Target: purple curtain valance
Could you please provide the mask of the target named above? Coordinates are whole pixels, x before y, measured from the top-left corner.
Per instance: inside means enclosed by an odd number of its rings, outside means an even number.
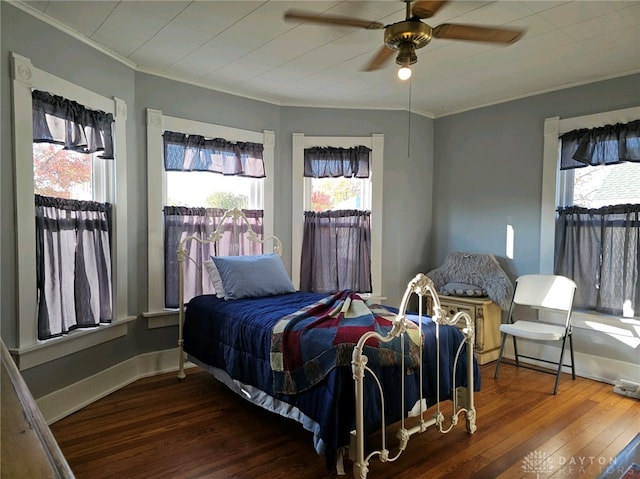
[[[95,110],[91,110],[76,102],[43,91],[33,90],[32,95],[33,127],[33,143],[50,143],[62,145],[66,149],[82,153],[90,154],[101,151],[100,157],[104,159],[114,159],[112,131],[113,114]]]
[[[561,155],[561,170],[577,168],[588,166],[616,164],[624,161],[640,162],[640,119],[629,123],[611,125],[590,129],[581,129],[568,132],[560,136],[562,144]]]
[[[190,135],[166,130],[163,135],[165,171],[208,171],[228,175],[256,178],[266,178],[263,159],[263,145],[258,143],[244,142],[231,142],[221,138],[209,139],[199,135]]]
[[[324,147],[313,147],[304,149],[304,176],[315,178],[343,177],[368,178],[370,174],[370,155],[371,149],[362,145],[350,148]]]

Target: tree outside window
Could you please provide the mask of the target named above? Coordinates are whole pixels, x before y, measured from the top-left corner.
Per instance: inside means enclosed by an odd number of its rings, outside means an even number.
[[[45,143],[33,143],[34,193],[39,195],[70,199],[85,200],[92,200],[92,155],[80,153],[65,149],[60,145]]]

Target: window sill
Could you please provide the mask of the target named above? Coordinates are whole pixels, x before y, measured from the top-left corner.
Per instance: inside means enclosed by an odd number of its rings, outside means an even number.
[[[572,327],[591,330],[598,329],[596,325],[600,325],[606,327],[640,327],[640,319],[627,317],[610,315],[584,310],[573,310],[572,315]],[[565,316],[560,313],[556,313],[546,310],[541,310],[542,317],[546,320],[553,323],[564,325]]]
[[[637,318],[630,318],[619,316],[608,315],[591,311],[581,310],[574,310],[572,313],[572,325],[574,333],[578,331],[585,332],[591,335],[605,335],[633,348],[640,346],[640,320]],[[564,316],[556,313],[541,310],[541,318],[549,321],[555,324],[564,325]]]
[[[152,312],[143,312],[141,315],[142,317],[147,319],[147,329],[153,329],[167,327],[176,326],[178,325],[179,317],[179,310],[167,310]]]
[[[109,324],[101,325],[95,328],[87,329],[77,329],[66,335],[43,341],[38,341],[32,345],[20,348],[11,348],[10,352],[20,371],[22,371],[54,360],[123,336],[127,335],[127,323],[137,317],[128,317]]]
[[[600,314],[589,311],[574,311],[572,317],[572,323],[574,330],[579,329],[583,331],[587,331],[591,334],[605,335],[609,337],[614,338],[621,343],[636,350],[640,345],[640,320],[637,318],[632,318]]]

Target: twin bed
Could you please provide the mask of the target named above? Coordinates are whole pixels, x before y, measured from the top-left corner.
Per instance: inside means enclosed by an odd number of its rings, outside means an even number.
[[[336,467],[338,474],[343,474],[342,455],[347,450],[353,463],[355,477],[366,478],[370,459],[377,455],[382,462],[395,460],[406,447],[411,436],[433,426],[446,433],[458,422],[458,416],[464,415],[467,431],[472,434],[476,430],[473,394],[480,386],[478,367],[473,356],[474,333],[472,320],[465,312],[449,318],[444,315],[431,281],[421,273],[409,282],[399,308],[373,304],[351,291],[324,294],[295,291],[280,259],[281,245],[277,238],[261,239],[252,230],[240,210],[228,210],[215,233],[205,238],[191,236],[183,238],[178,249],[180,267],[179,318],[180,379],[185,377],[184,358],[207,370],[242,397],[270,411],[295,420],[312,433],[316,452],[325,458],[328,467]],[[193,243],[215,243],[234,231],[240,231],[251,241],[262,243],[273,241],[273,253],[241,256],[212,257],[204,266],[210,273],[215,294],[203,294],[184,301],[184,264],[192,259],[187,246]],[[396,456],[390,456],[385,435],[381,435],[381,449],[365,452],[365,437],[395,422],[400,423]],[[423,315],[422,308],[429,294],[435,307],[433,318]],[[442,401],[451,401],[446,420],[440,406]],[[406,310],[418,298],[415,314]]]

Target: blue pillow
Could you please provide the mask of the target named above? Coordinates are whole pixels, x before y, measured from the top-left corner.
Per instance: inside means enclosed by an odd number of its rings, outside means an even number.
[[[272,253],[261,255],[229,256],[211,258],[219,272],[223,287],[225,300],[276,295],[281,294],[295,292],[295,288],[285,268],[279,255]]]

